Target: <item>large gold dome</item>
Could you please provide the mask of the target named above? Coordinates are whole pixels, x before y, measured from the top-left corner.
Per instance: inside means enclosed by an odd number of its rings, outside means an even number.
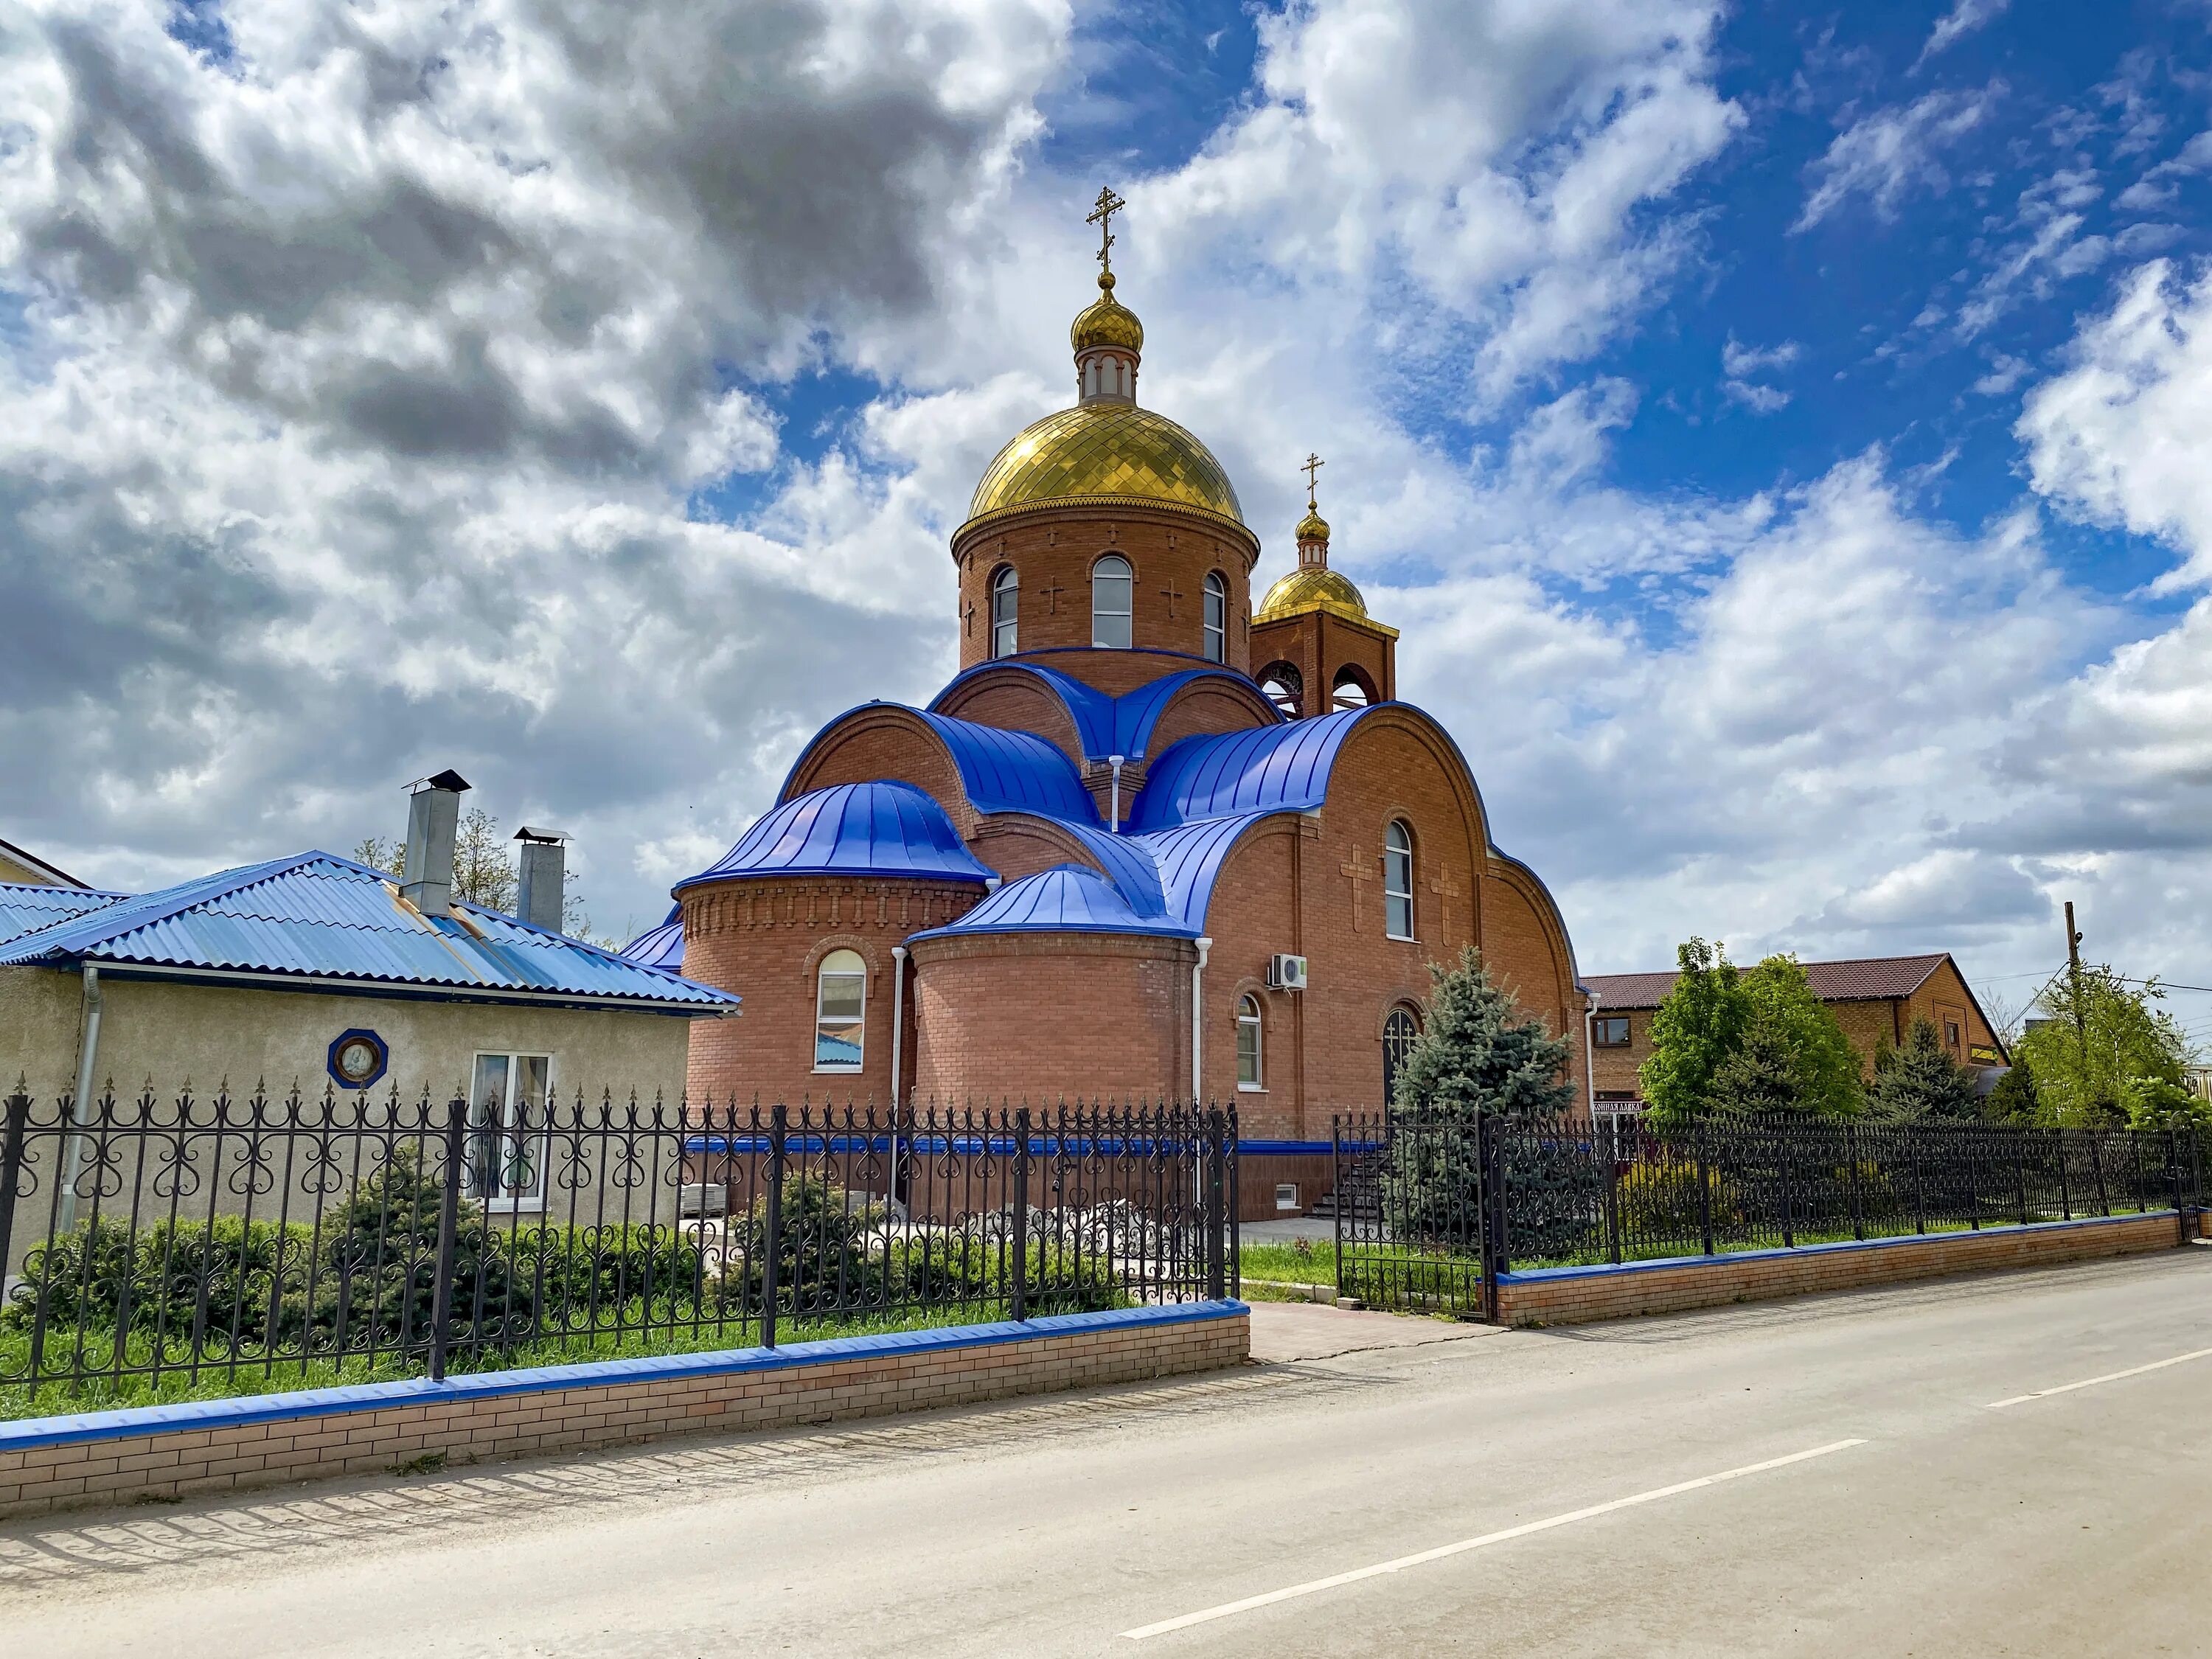
[[[1127,403],[1103,399],[1073,406],[1044,417],[1018,433],[998,454],[980,480],[970,504],[969,521],[1006,510],[1048,502],[1139,501],[1171,503],[1243,523],[1240,504],[1224,470],[1203,444],[1181,426],[1152,411]]]
[[[1347,578],[1334,569],[1308,567],[1292,571],[1272,585],[1254,616],[1255,623],[1266,623],[1313,611],[1323,611],[1379,629],[1395,638],[1398,632],[1375,622],[1368,614],[1360,590]]]

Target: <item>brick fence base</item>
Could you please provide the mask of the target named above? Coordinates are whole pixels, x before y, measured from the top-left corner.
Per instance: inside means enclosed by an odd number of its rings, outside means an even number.
[[[911,1410],[1201,1371],[1243,1364],[1249,1351],[1249,1312],[1238,1302],[1212,1302],[806,1343],[781,1348],[615,1361],[257,1396],[0,1423],[0,1516],[252,1487],[322,1477],[616,1445],[708,1430],[738,1431],[816,1425]]]
[[[2179,1217],[2168,1212],[2012,1226],[1975,1232],[1932,1235],[1595,1267],[1539,1269],[1500,1276],[1500,1322],[1520,1326],[1577,1323],[1887,1284],[1997,1268],[2044,1265],[2172,1249],[2183,1241]]]

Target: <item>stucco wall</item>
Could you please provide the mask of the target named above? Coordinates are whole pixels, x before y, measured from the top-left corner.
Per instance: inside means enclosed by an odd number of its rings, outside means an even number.
[[[390,1047],[390,1071],[378,1086],[444,1093],[467,1083],[477,1051],[550,1053],[558,1088],[678,1097],[684,1085],[690,1020],[680,1017],[623,1010],[580,1010],[320,994],[133,980],[102,975],[103,1013],[95,1076],[133,1093],[149,1079],[164,1094],[188,1083],[204,1092],[227,1081],[234,1089],[300,1087],[320,1093],[331,1042],[350,1028],[374,1030]],[[81,1024],[81,979],[75,971],[19,966],[0,969],[0,1079],[11,1086],[20,1073],[35,1095],[52,1096],[74,1088]]]

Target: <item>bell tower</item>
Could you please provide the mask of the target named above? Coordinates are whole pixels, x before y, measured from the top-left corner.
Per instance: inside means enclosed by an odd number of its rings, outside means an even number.
[[[1395,699],[1395,648],[1399,632],[1370,618],[1357,585],[1329,567],[1330,526],[1317,510],[1316,474],[1324,461],[1310,453],[1304,466],[1309,483],[1309,508],[1295,529],[1298,566],[1271,587],[1255,616],[1249,641],[1253,677],[1281,712],[1297,720]]]

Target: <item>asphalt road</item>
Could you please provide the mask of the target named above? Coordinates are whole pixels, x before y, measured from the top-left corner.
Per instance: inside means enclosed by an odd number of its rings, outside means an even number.
[[[2212,1648],[2212,1249],[2120,1262],[1551,1333],[1417,1328],[1449,1340],[1370,1349],[1371,1322],[1271,1326],[1278,1351],[1316,1355],[1205,1379],[799,1435],[561,1460],[0,1527],[0,1650],[21,1656],[497,1655],[2149,1655]]]

